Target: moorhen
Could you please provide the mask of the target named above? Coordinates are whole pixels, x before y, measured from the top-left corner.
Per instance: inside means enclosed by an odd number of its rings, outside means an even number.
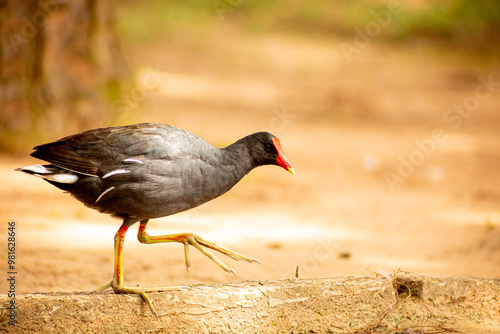
[[[99,292],[110,287],[117,293],[139,293],[157,318],[157,314],[144,288],[124,287],[122,253],[125,235],[130,226],[140,221],[138,240],[142,243],[178,242],[184,244],[186,268],[190,267],[189,245],[193,246],[213,261],[225,271],[235,273],[205,248],[217,251],[233,259],[249,262],[259,262],[254,259],[237,253],[217,244],[205,240],[193,233],[185,233],[155,236],[149,236],[145,231],[149,219],[167,216],[196,207],[221,195],[229,190],[254,168],[263,165],[279,165],[294,175],[294,169],[284,155],[279,140],[270,133],[260,132],[247,136],[224,148],[216,148],[202,139],[178,127],[154,123],[143,123],[134,125],[93,129],[46,144],[35,147],[31,156],[51,163],[47,165],[34,165],[16,169],[36,176],[69,193],[87,206],[124,220],[114,239],[114,273],[112,281],[94,291]]]

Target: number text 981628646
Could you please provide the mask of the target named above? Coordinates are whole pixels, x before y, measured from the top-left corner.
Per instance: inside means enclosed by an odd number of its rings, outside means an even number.
[[[8,250],[7,257],[7,280],[9,284],[8,296],[10,300],[8,307],[9,312],[8,316],[10,325],[15,325],[16,319],[16,301],[15,297],[16,287],[16,277],[17,273],[16,268],[16,221],[9,221],[7,229],[7,246]]]

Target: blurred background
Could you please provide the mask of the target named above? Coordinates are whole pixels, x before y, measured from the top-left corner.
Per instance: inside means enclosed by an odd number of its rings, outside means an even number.
[[[0,189],[1,249],[6,249],[7,221],[15,221],[18,232],[17,249],[18,293],[93,289],[112,279],[113,237],[121,222],[93,211],[43,181],[11,170],[16,167],[40,162],[30,158],[31,147],[91,128],[145,122],[158,122],[179,126],[222,148],[248,134],[263,130],[277,135],[297,174],[293,177],[279,168],[263,167],[252,172],[228,194],[194,210],[149,222],[150,234],[192,232],[262,261],[262,265],[248,264],[220,258],[239,273],[237,278],[224,272],[193,249],[190,274],[184,270],[182,245],[141,245],[135,238],[135,227],[130,230],[125,247],[125,279],[129,284],[164,285],[227,281],[238,279],[274,279],[294,277],[297,266],[300,279],[376,272],[384,275],[400,270],[425,275],[500,278],[500,2],[491,0],[302,1],[245,0],[179,1],[35,1],[0,1]],[[7,283],[0,280],[1,292]]]

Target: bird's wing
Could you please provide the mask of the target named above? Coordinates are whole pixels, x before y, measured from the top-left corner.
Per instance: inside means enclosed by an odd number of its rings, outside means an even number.
[[[57,141],[35,147],[31,156],[47,161],[62,168],[82,174],[93,176],[102,176],[110,171],[126,164],[127,160],[142,162],[161,159],[174,160],[183,156],[196,155],[198,150],[193,150],[197,143],[202,142],[207,143],[194,135],[177,127],[153,123],[144,123],[128,126],[102,128],[87,131],[63,138]]]

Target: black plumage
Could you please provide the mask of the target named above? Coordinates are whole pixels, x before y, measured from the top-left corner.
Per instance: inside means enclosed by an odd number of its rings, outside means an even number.
[[[195,135],[174,126],[152,123],[144,123],[134,125],[94,129],[63,138],[57,141],[35,147],[31,156],[46,161],[51,164],[29,166],[17,169],[42,178],[59,188],[68,192],[87,206],[123,219],[123,223],[115,238],[115,275],[112,282],[104,287],[111,286],[117,292],[139,293],[155,313],[151,303],[144,292],[122,286],[121,249],[126,231],[132,224],[141,221],[139,241],[148,243],[177,241],[185,244],[186,265],[189,266],[188,244],[194,246],[208,256],[226,271],[232,271],[207,251],[201,249],[200,245],[216,250],[235,259],[251,262],[256,261],[188,233],[184,234],[150,237],[144,232],[148,219],[166,216],[193,208],[224,194],[254,168],[263,165],[279,165],[294,174],[293,168],[284,156],[278,139],[270,133],[260,132],[247,136],[224,148],[215,147]]]
[[[223,149],[216,148],[200,138],[184,130],[173,126],[151,123],[120,127],[112,127],[86,131],[48,144],[37,146],[31,156],[53,163],[44,167],[55,173],[66,175],[75,175],[78,179],[73,183],[64,183],[45,178],[51,183],[63,190],[67,191],[87,206],[121,218],[130,217],[141,219],[163,217],[195,207],[223,194],[233,187],[239,180],[255,167],[267,164],[277,164],[278,152],[272,143],[273,135],[263,132],[248,136]]]

